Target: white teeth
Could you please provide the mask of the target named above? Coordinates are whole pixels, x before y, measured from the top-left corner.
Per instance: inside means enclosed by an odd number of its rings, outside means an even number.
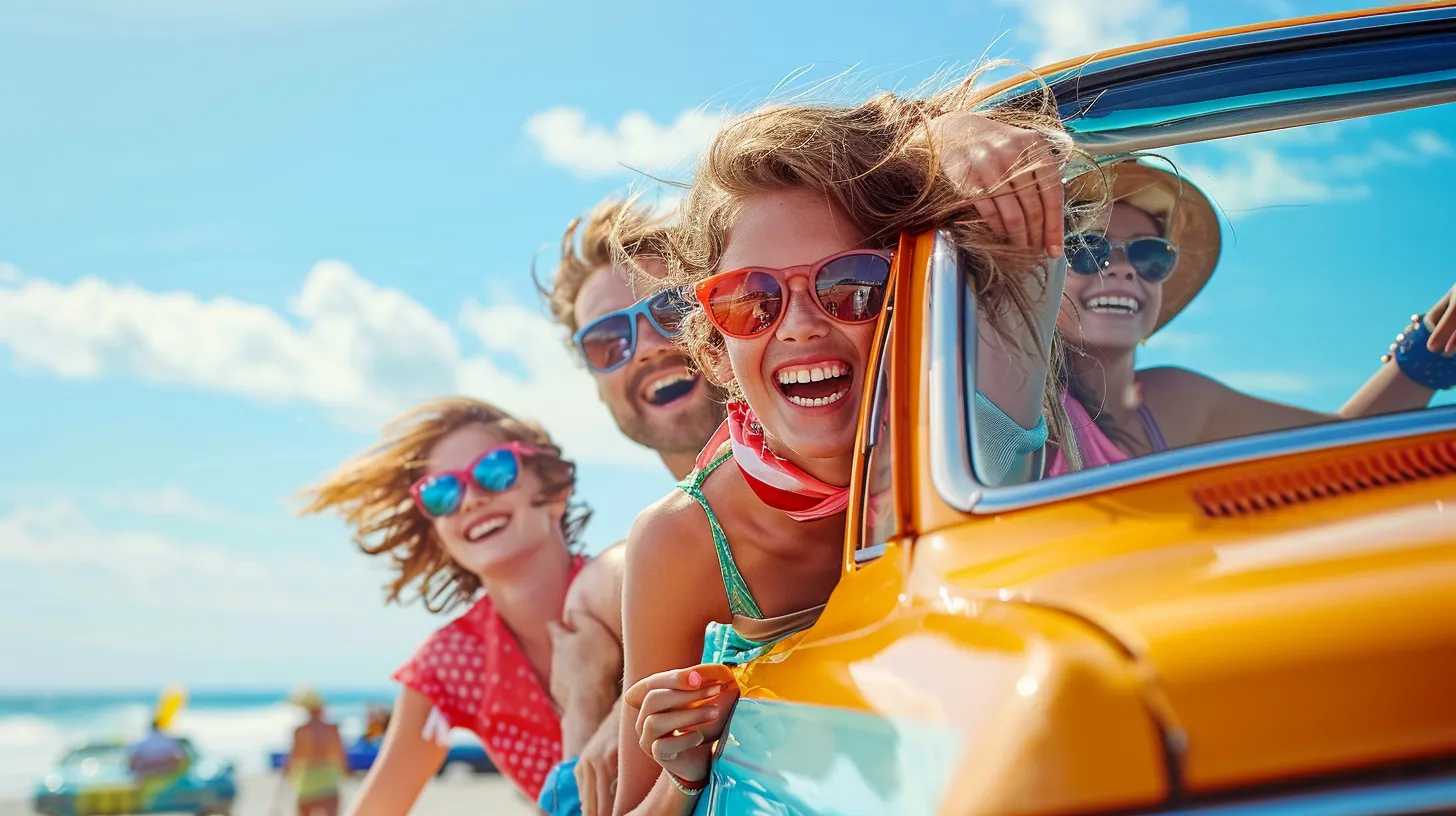
[[[662,389],[693,378],[691,374],[685,371],[679,371],[661,377],[651,382],[648,387],[648,391],[654,393]]]
[[[822,398],[808,399],[795,396],[787,396],[787,399],[793,404],[803,407],[817,407],[831,404],[838,401],[848,394],[848,389],[843,390]]]
[[[804,383],[815,382],[842,376],[846,373],[845,367],[836,363],[832,363],[818,366],[795,369],[785,369],[778,372],[777,379],[782,384]]]
[[[472,541],[484,538],[496,532],[504,527],[509,521],[509,517],[501,516],[496,516],[479,523],[473,526],[466,531],[466,537]]]
[[[1133,298],[1120,296],[1099,296],[1087,300],[1086,304],[1091,311],[1106,312],[1121,314],[1139,314],[1143,305]]]

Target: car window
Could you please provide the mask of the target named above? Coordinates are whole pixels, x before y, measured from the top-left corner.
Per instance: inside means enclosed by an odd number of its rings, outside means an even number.
[[[890,411],[889,392],[889,352],[895,324],[891,320],[884,341],[878,352],[878,363],[868,428],[864,500],[860,509],[862,522],[860,542],[856,557],[857,561],[869,560],[876,556],[896,533],[896,500],[893,475],[894,459],[889,433],[893,418]]]
[[[1441,105],[1333,123],[1228,138],[1152,151],[1106,165],[1116,202],[1108,217],[1069,236],[1067,288],[1057,325],[1067,350],[1058,363],[1065,424],[1053,423],[1042,479],[1118,465],[1173,450],[1382,415],[1444,410],[1456,404],[1456,391],[1433,391],[1428,385],[1456,384],[1456,358],[1442,358],[1416,347],[1391,358],[1392,345],[1432,330],[1412,323],[1412,316],[1441,317],[1456,279],[1446,251],[1450,192],[1456,177],[1456,105]],[[1099,182],[1082,179],[1069,185],[1070,198],[1094,200]],[[1456,311],[1435,330],[1456,332]]]

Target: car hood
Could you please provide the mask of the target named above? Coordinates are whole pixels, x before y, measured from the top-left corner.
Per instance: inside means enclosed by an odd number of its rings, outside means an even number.
[[[922,603],[998,604],[1040,607],[1080,620],[1118,647],[1158,688],[1159,713],[1181,752],[1178,771],[1184,791],[1194,794],[1456,753],[1456,533],[1456,480],[1444,478],[1381,495],[1352,496],[1299,509],[1210,519],[1193,500],[1169,502],[1169,491],[1134,491],[1054,509],[975,521],[919,538],[914,548],[906,594]]]

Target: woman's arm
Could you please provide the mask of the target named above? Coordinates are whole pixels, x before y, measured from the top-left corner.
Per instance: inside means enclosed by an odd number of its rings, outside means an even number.
[[[625,557],[625,544],[618,544],[608,549],[587,564],[571,585],[564,603],[561,624],[547,624],[554,644],[550,685],[553,697],[562,711],[563,754],[566,758],[577,756],[611,710],[619,696],[622,676],[621,631],[621,588]]]
[[[347,757],[347,751],[344,745],[338,726],[334,724],[331,728],[332,741],[330,746],[332,750],[334,759],[338,766],[342,775],[347,776],[351,773]]]
[[[668,499],[642,512],[628,537],[622,603],[626,687],[661,672],[693,666],[700,663],[705,627],[726,609],[726,600],[721,593],[707,589],[721,582],[700,510],[694,504],[677,513],[662,508]],[[641,710],[623,700],[615,814],[668,814],[686,816],[696,802],[667,780],[659,763],[640,748],[636,724]],[[700,746],[696,750],[706,755],[708,746]]]
[[[427,698],[407,686],[398,698],[378,756],[369,771],[350,807],[349,816],[407,816],[425,785],[440,768],[449,749],[423,736],[426,721],[433,706]]]
[[[1402,372],[1394,361],[1385,363],[1375,373],[1340,410],[1340,416],[1347,418],[1359,418],[1422,408],[1429,403],[1435,392],[1413,381]],[[1451,308],[1456,296],[1456,288],[1437,301],[1424,317],[1426,323],[1433,331],[1427,347],[1428,351],[1447,354],[1456,352],[1456,309]]]

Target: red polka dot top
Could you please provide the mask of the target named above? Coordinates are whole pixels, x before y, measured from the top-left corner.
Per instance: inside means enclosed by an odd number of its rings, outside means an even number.
[[[560,716],[516,639],[486,596],[477,601],[467,612],[435,632],[395,674],[394,679],[429,699],[449,727],[465,729],[477,735],[492,763],[534,802],[539,796],[547,771],[562,758]],[[585,556],[575,556],[570,579],[574,579],[586,561]]]

